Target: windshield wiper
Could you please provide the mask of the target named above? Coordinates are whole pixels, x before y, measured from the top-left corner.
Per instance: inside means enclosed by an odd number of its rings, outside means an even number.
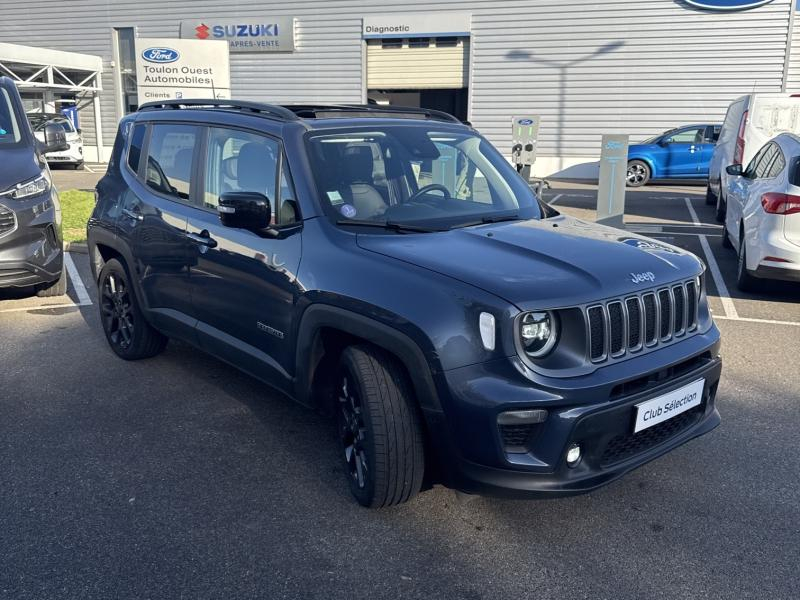
[[[341,219],[336,221],[337,225],[373,227],[377,227],[389,230],[401,232],[431,233],[443,230],[438,229],[392,221],[377,221],[350,219]]]
[[[456,224],[450,227],[450,229],[464,228],[469,227],[487,224],[519,220],[522,218],[517,214],[512,214],[510,215],[488,215],[483,217],[479,220]]]

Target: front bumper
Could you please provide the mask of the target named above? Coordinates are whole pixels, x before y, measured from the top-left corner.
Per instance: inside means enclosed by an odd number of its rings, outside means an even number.
[[[63,245],[61,233],[61,218],[57,197],[52,190],[44,194],[24,200],[12,200],[0,197],[0,213],[5,216],[0,227],[0,288],[9,287],[25,287],[54,282],[60,278],[63,267]]]
[[[715,428],[720,422],[715,400],[721,369],[718,332],[714,326],[710,331],[650,354],[609,366],[577,381],[550,382],[551,386],[522,384],[512,368],[504,368],[503,361],[467,367],[446,373],[449,391],[441,413],[426,412],[429,438],[438,458],[440,480],[448,486],[465,492],[486,495],[520,497],[554,497],[584,493],[615,480],[626,473]],[[699,379],[705,380],[701,405],[634,435],[635,405],[682,387]],[[536,427],[524,451],[508,452],[497,424],[497,415],[502,411],[541,408],[549,410],[547,420]],[[567,449],[573,442],[581,445],[582,457],[575,467],[567,466],[565,456]]]

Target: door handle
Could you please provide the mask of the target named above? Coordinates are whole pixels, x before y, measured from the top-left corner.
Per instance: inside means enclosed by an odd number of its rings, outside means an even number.
[[[689,150],[690,150],[690,153],[694,153],[696,150],[696,146],[692,145]]]
[[[216,240],[212,238],[207,230],[204,230],[199,233],[187,233],[186,237],[192,241],[202,246],[209,248],[216,248],[218,244]]]
[[[124,215],[130,218],[135,221],[143,221],[143,215],[139,212],[135,211],[125,208],[123,208],[121,212]]]

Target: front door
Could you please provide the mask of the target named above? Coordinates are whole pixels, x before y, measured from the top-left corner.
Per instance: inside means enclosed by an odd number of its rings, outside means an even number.
[[[696,177],[699,169],[701,148],[705,138],[705,127],[692,127],[682,129],[663,139],[662,144],[665,149],[664,170],[665,175],[669,177]]]
[[[195,208],[188,221],[188,234],[195,244],[195,259],[190,275],[194,313],[198,321],[197,328],[200,343],[216,354],[265,379],[288,384],[293,362],[293,348],[290,342],[295,303],[300,293],[296,278],[301,256],[301,233],[290,175],[284,163],[280,143],[269,137],[244,130],[210,127],[208,133],[204,163],[204,187],[199,206]],[[268,198],[273,208],[273,229],[269,231],[253,231],[226,227],[221,224],[216,210],[221,195],[229,191],[259,192]]]
[[[138,280],[145,304],[157,326],[166,333],[187,336],[193,333],[192,309],[190,300],[189,273],[192,256],[186,235],[191,190],[190,185],[195,150],[202,130],[195,126],[167,123],[152,124],[145,143],[146,124],[138,123],[131,133],[131,143],[127,157],[128,165],[137,175],[125,193],[117,225],[119,235],[127,239],[134,259],[132,276]]]

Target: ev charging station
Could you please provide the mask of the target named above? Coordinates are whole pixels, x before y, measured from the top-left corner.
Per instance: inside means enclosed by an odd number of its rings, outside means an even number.
[[[540,121],[539,115],[532,116],[515,116],[512,120],[512,160],[517,169],[526,181],[530,181],[531,168],[535,161]]]

